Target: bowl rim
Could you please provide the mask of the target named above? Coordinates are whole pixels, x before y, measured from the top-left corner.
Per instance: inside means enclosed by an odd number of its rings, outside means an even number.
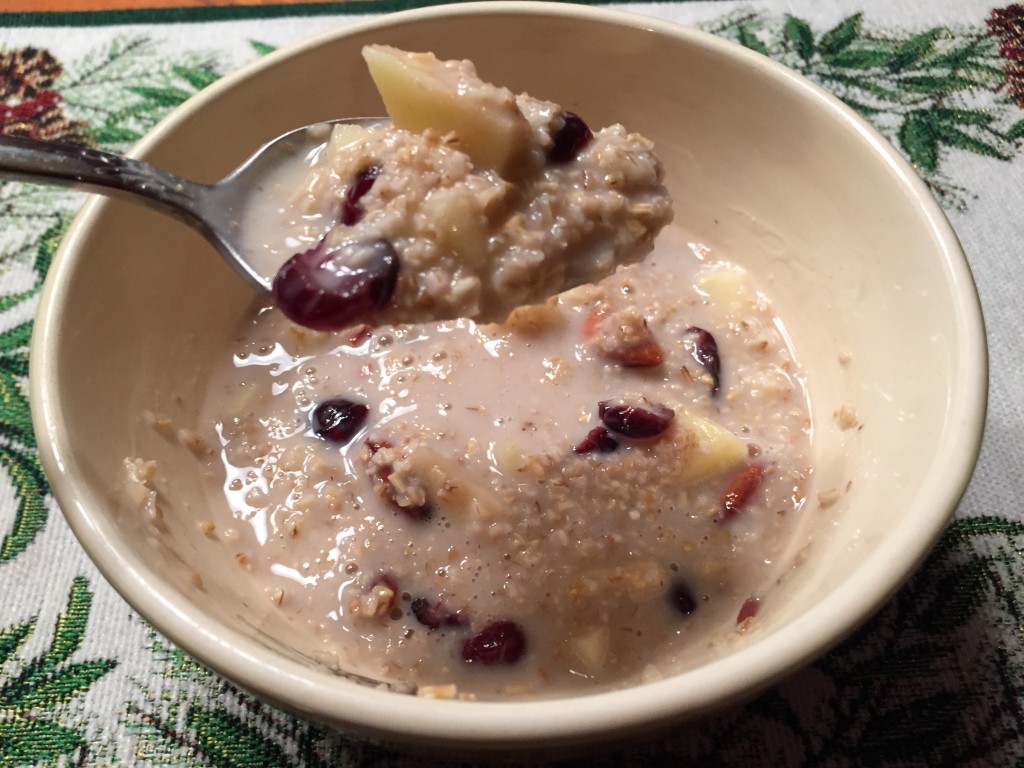
[[[748,698],[833,647],[874,613],[918,566],[942,532],[969,482],[980,450],[987,401],[988,355],[981,305],[966,256],[948,220],[926,186],[893,146],[840,100],[782,64],[699,29],[629,11],[533,0],[499,0],[435,6],[391,13],[355,21],[283,47],[219,79],[171,113],[133,147],[130,156],[143,158],[197,109],[243,81],[328,42],[409,22],[467,16],[521,15],[589,20],[649,30],[742,62],[778,86],[796,92],[846,126],[879,157],[925,215],[957,298],[955,325],[965,344],[963,363],[949,387],[964,397],[949,406],[950,421],[959,441],[944,440],[929,469],[932,504],[909,523],[901,521],[851,576],[836,587],[831,598],[742,650],[695,669],[640,686],[564,698],[489,702],[431,700],[367,688],[339,678],[336,684],[320,672],[278,654],[209,617],[160,580],[148,576],[142,557],[116,548],[113,528],[89,510],[96,502],[86,483],[66,473],[62,457],[70,442],[59,426],[55,377],[57,337],[61,332],[64,296],[71,290],[66,276],[95,223],[103,218],[110,201],[92,195],[68,230],[45,279],[31,341],[30,402],[39,451],[53,494],[72,530],[103,575],[126,601],[159,631],[217,673],[283,708],[317,720],[377,738],[475,748],[528,747],[580,743],[650,729]]]

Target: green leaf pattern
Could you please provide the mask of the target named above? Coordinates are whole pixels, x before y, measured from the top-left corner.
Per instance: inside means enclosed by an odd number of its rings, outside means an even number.
[[[870,122],[901,149],[942,203],[961,210],[967,206],[964,191],[943,172],[947,158],[959,151],[1004,161],[1013,160],[1021,151],[1021,109],[1003,95],[1007,76],[1000,57],[1000,43],[984,28],[956,30],[938,26],[905,36],[869,30],[861,13],[850,15],[831,28],[818,33],[806,22],[790,14],[781,19],[742,12],[707,25],[707,29],[779,60],[831,90]]]
[[[0,334],[0,465],[5,471],[16,489],[17,503],[13,526],[0,543],[0,561],[9,560],[25,550],[45,524],[47,514],[46,501],[48,486],[35,450],[36,446],[24,384],[28,373],[28,347],[31,330],[30,323],[22,323]]]
[[[124,151],[145,134],[172,109],[217,79],[220,73],[216,58],[206,54],[194,54],[181,61],[169,61],[161,54],[157,45],[150,38],[121,36],[94,53],[68,64],[54,86],[62,93],[66,112],[75,119],[87,123],[96,143],[112,151]]]
[[[49,647],[40,655],[27,661],[17,656],[36,628],[35,619],[0,630],[0,766],[28,765],[42,761],[53,761],[62,757],[85,757],[87,752],[83,729],[75,726],[65,711],[67,705],[86,691],[98,680],[116,667],[118,662],[109,658],[72,662],[71,657],[82,644],[90,611],[92,596],[85,579],[78,576],[71,587],[66,608],[57,619]]]

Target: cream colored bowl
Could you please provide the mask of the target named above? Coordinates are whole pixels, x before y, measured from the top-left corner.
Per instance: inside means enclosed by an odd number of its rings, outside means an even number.
[[[227,678],[292,711],[354,731],[400,741],[487,748],[574,744],[623,735],[701,713],[748,696],[822,653],[865,619],[902,583],[943,529],[969,478],[982,434],[986,393],[986,343],[975,287],[957,239],[928,191],[890,145],[835,99],[766,58],[700,32],[643,17],[581,6],[492,2],[393,14],[343,28],[267,57],[210,87],[164,121],[133,153],[186,176],[214,181],[267,139],[298,125],[338,116],[379,114],[382,110],[358,52],[371,41],[475,60],[484,78],[563,103],[598,126],[618,121],[653,138],[666,165],[678,223],[720,255],[751,268],[779,309],[808,373],[812,399],[816,470],[804,528],[792,545],[803,564],[764,599],[761,626],[728,656],[652,684],[565,700],[489,703],[428,700],[359,686],[290,651],[279,628],[263,623],[239,595],[236,569],[207,556],[195,524],[203,509],[193,463],[143,424],[143,410],[168,413],[184,424],[196,413],[208,367],[252,297],[249,290],[200,237],[178,223],[127,203],[94,198],[86,206],[64,241],[46,281],[32,348],[32,404],[39,444],[54,492],[75,534],[115,588],[161,632]],[[164,514],[169,533],[160,537],[116,502],[125,456],[157,457],[175,484]],[[836,413],[844,408],[863,428],[843,429]],[[815,493],[843,490],[832,506],[818,505]],[[198,590],[184,574],[194,568],[205,585]]]

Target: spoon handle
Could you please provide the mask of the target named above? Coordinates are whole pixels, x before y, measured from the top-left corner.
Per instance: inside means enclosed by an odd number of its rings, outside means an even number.
[[[15,137],[0,137],[0,175],[7,179],[65,186],[97,186],[143,198],[147,201],[184,218],[191,223],[202,223],[200,202],[210,190],[208,186],[189,181],[144,162],[86,147]]]

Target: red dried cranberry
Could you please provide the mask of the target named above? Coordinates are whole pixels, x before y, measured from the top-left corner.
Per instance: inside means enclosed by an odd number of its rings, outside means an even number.
[[[619,446],[618,441],[603,427],[596,427],[589,432],[584,440],[574,447],[574,452],[581,455],[592,452],[607,453],[615,451]]]
[[[759,611],[760,605],[759,599],[755,597],[749,597],[742,605],[737,616],[736,623],[741,624],[748,619],[755,617]]]
[[[689,326],[686,332],[695,336],[691,353],[694,359],[708,372],[712,380],[712,396],[717,395],[720,389],[720,372],[721,364],[717,344],[712,334],[706,330],[696,326]]]
[[[515,622],[504,620],[491,623],[478,633],[466,641],[462,650],[462,659],[468,663],[478,663],[486,665],[505,664],[513,664],[520,659],[526,649],[526,637]]]
[[[715,520],[726,520],[732,517],[747,503],[759,484],[764,472],[764,465],[760,463],[753,463],[737,472],[730,480],[720,500],[720,514]]]
[[[356,174],[355,178],[346,191],[340,214],[340,221],[342,225],[352,226],[361,220],[365,212],[360,200],[370,191],[381,170],[380,166],[372,165]]]
[[[287,317],[299,324],[317,330],[330,331],[344,328],[388,304],[395,290],[399,269],[399,259],[391,244],[383,239],[350,242],[330,247],[324,239],[311,249],[294,255],[278,271],[273,282],[272,291],[278,305]]]
[[[668,594],[669,600],[672,606],[683,615],[689,615],[693,613],[697,606],[697,602],[688,586],[683,581],[676,581],[671,586]]]
[[[630,438],[649,438],[657,436],[666,431],[674,418],[674,410],[657,403],[650,403],[649,408],[618,403],[611,401],[600,401],[598,408],[599,417],[609,430]]]
[[[651,337],[635,345],[606,352],[606,356],[627,367],[651,367],[659,365],[663,362],[663,352],[657,342]]]
[[[431,602],[428,598],[419,597],[412,601],[410,608],[417,621],[431,629],[437,629],[443,626],[462,626],[469,622],[467,617],[459,611],[451,611],[444,606],[443,601]]]
[[[342,444],[349,442],[362,426],[369,412],[369,406],[342,398],[334,398],[319,403],[311,413],[311,424],[312,430],[318,437]]]
[[[593,138],[592,132],[583,120],[576,114],[567,111],[562,114],[561,125],[554,130],[552,136],[553,144],[547,153],[548,160],[552,163],[565,163],[574,159],[586,146]]]

